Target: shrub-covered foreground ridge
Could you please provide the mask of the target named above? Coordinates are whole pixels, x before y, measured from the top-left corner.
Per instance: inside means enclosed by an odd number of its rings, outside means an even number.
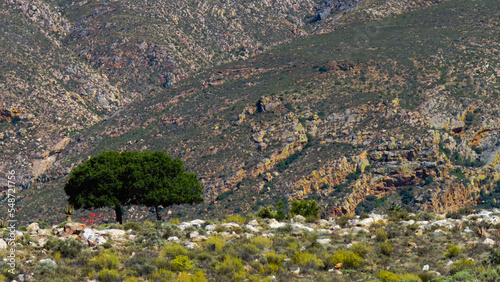
[[[180,223],[176,218],[167,223],[129,222],[123,225],[105,224],[97,226],[75,222],[65,223],[51,227],[42,222],[35,222],[16,234],[19,253],[19,274],[13,275],[2,271],[0,280],[35,281],[269,281],[273,280],[320,281],[496,281],[500,275],[500,250],[497,245],[500,240],[500,210],[462,210],[445,214],[422,213],[417,215],[393,208],[387,215],[367,214],[354,217],[344,216],[327,220],[317,220],[296,215],[290,220],[277,221],[273,218],[262,218],[255,215],[242,216],[234,215],[220,221],[195,220]],[[0,243],[1,253],[6,252],[4,239]],[[8,235],[7,229],[3,229],[3,238]]]

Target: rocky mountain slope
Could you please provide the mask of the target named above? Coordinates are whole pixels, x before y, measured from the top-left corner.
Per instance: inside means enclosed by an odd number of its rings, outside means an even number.
[[[216,1],[206,7],[190,2],[181,8],[171,1],[162,8],[147,5],[134,9],[126,2],[54,3],[63,19],[57,26],[65,27],[65,20],[72,26],[53,36],[89,74],[93,72],[112,86],[107,88],[118,110],[103,119],[106,109],[98,99],[83,98],[82,109],[96,115],[97,124],[59,136],[63,143],[39,158],[41,163],[50,160],[54,165],[46,172],[49,183],[37,182],[21,194],[20,204],[24,211],[23,220],[35,216],[48,216],[47,207],[64,207],[63,175],[89,156],[108,150],[163,150],[184,160],[188,168],[199,175],[206,191],[206,202],[200,207],[176,207],[179,216],[201,214],[214,216],[222,212],[247,213],[270,203],[310,198],[319,199],[326,214],[345,214],[377,207],[406,206],[410,209],[444,211],[475,204],[486,199],[498,179],[498,96],[499,92],[498,3],[491,1],[374,1],[314,3],[310,1],[271,1],[267,4],[283,8],[270,10],[268,24],[251,11],[268,11],[252,2],[227,5],[222,13]],[[3,123],[9,139],[29,124]],[[148,211],[131,206],[129,216],[139,218],[151,216]],[[186,14],[179,16],[174,31],[159,22],[176,22],[170,11]],[[249,23],[256,23],[267,36],[255,35]],[[329,6],[334,12],[328,16],[320,16]],[[222,34],[233,34],[238,40],[233,42]],[[220,23],[206,22],[220,14]],[[306,36],[290,41],[301,30]],[[60,213],[49,218],[62,218]],[[224,51],[216,56],[217,48]]]

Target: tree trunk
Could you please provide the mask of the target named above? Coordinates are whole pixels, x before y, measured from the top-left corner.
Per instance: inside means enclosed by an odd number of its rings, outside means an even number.
[[[158,205],[155,205],[155,209],[157,220],[157,221],[161,221],[161,216],[159,212],[159,208]]]
[[[119,224],[122,224],[123,223],[122,212],[121,206],[115,206],[116,220],[117,222],[118,220]]]

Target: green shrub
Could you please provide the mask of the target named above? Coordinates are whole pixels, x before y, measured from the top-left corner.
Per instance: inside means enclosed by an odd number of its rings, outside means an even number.
[[[377,242],[383,242],[387,241],[388,237],[388,236],[387,232],[383,229],[381,228],[377,228],[375,231],[375,238]]]
[[[476,263],[472,260],[468,259],[460,259],[454,263],[452,268],[449,273],[453,275],[467,269],[472,268],[475,264]]]
[[[323,264],[319,258],[316,255],[305,252],[296,252],[292,258],[293,262],[303,267],[318,268],[323,266]]]
[[[255,245],[252,243],[247,243],[242,245],[242,249],[249,254],[253,255],[258,253],[259,252],[259,248]]]
[[[445,252],[444,255],[449,258],[451,258],[455,257],[459,255],[461,251],[461,248],[458,246],[450,244],[447,248],[448,248],[448,252]]]
[[[266,253],[266,257],[267,265],[268,268],[271,272],[276,273],[282,265],[285,259],[286,259],[286,255],[279,255],[272,251],[273,252]]]
[[[171,271],[161,268],[154,272],[153,272],[150,278],[150,281],[155,282],[162,282],[175,281],[176,275]]]
[[[42,275],[53,274],[55,271],[57,267],[56,263],[53,261],[49,259],[42,259],[44,260],[40,260],[39,264],[37,265],[35,269],[35,273],[38,275]]]
[[[388,271],[384,270],[382,270],[378,275],[379,279],[383,281],[384,282],[394,282],[398,281],[413,282],[420,282],[421,280],[418,275],[410,274],[404,274],[398,275]]]
[[[249,241],[261,249],[268,248],[272,246],[272,240],[268,238],[262,236],[258,236],[254,238],[249,239],[251,240]]]
[[[206,241],[205,242],[205,247],[210,250],[218,252],[221,252],[226,243],[222,237],[220,236],[212,236]]]
[[[350,248],[352,252],[362,258],[365,258],[368,253],[369,253],[370,249],[369,245],[364,243],[356,242],[357,243],[353,243],[351,248]]]
[[[345,249],[340,249],[335,253],[331,259],[332,264],[335,265],[341,263],[343,267],[353,269],[360,267],[363,262],[363,260],[361,257],[350,251],[344,250]]]
[[[108,282],[116,282],[123,281],[123,279],[119,273],[116,269],[104,269],[100,271],[98,275],[99,279],[99,281]]]
[[[139,231],[143,230],[143,228],[140,223],[134,222],[128,222],[124,224],[123,227],[124,230],[130,230],[130,229],[135,231]]]
[[[188,251],[182,246],[174,243],[175,244],[168,244],[162,248],[162,253],[164,257],[172,259],[174,258],[181,255],[187,255]]]
[[[378,273],[378,278],[384,282],[396,282],[400,280],[400,278],[398,275],[388,271],[384,270],[382,270],[382,271]]]
[[[89,263],[91,265],[95,268],[99,270],[106,269],[118,269],[120,264],[120,258],[114,253],[110,250],[106,250],[106,251],[100,253],[92,258]]]
[[[80,242],[76,240],[72,239],[63,240],[53,239],[49,239],[44,246],[46,249],[51,250],[53,254],[59,252],[63,258],[75,258],[81,252],[84,247],[84,245]]]
[[[394,249],[392,244],[388,242],[385,242],[380,244],[380,250],[382,254],[387,256],[391,256],[391,253],[392,255]]]
[[[243,224],[245,223],[245,219],[240,215],[239,214],[235,214],[228,217],[224,220],[224,223],[235,222],[233,223]]]
[[[275,218],[277,215],[277,213],[272,205],[269,205],[269,206],[261,208],[257,213],[256,215],[261,218]]]
[[[216,266],[216,271],[220,274],[236,279],[236,280],[243,279],[245,275],[245,271],[244,267],[240,258],[233,257],[229,255],[226,255],[222,263],[218,263]]]
[[[492,249],[488,260],[489,264],[494,265],[500,265],[500,249]]]
[[[317,217],[319,213],[319,208],[316,203],[316,200],[305,200],[307,201],[302,201],[300,202],[296,201],[292,202],[291,214],[292,216],[297,215],[301,215],[305,217]]]
[[[186,256],[184,255],[179,255],[171,262],[172,266],[172,270],[177,271],[187,271],[191,270],[194,266],[193,262]]]

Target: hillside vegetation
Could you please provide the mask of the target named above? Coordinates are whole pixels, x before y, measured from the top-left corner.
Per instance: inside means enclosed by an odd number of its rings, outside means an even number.
[[[407,1],[367,1],[333,24],[333,16],[310,26],[312,35],[315,28],[334,31],[302,37],[271,48],[271,38],[283,38],[278,31],[266,41],[262,50],[243,60],[221,64],[226,58],[212,63],[200,58],[192,76],[176,76],[173,86],[155,82],[133,101],[93,126],[73,132],[64,147],[41,160],[52,157],[55,165],[48,173],[49,183],[35,182],[35,187],[21,193],[22,220],[36,217],[60,221],[63,215],[54,213],[54,207],[62,209],[65,203],[62,191],[66,172],[86,158],[106,150],[162,150],[184,161],[188,170],[200,176],[205,190],[206,202],[199,207],[179,207],[174,210],[180,216],[197,217],[201,215],[212,217],[233,212],[244,214],[280,200],[286,203],[300,199],[317,199],[321,204],[324,217],[399,206],[412,210],[446,211],[477,204],[495,193],[498,176],[498,115],[499,71],[498,66],[499,4],[493,1],[430,1],[413,7]],[[139,18],[118,15],[117,2],[95,6],[60,4],[61,13],[68,21],[82,23],[72,27],[79,32],[61,35],[61,41],[73,51],[82,52],[83,63],[97,69],[116,80],[122,78],[132,84],[123,87],[124,97],[129,97],[131,86],[148,79],[143,74],[164,74],[168,69],[154,67],[159,61],[152,60],[150,65],[137,56],[138,80],[128,79],[127,67],[106,68],[112,61],[94,56],[108,42],[104,25],[98,17],[83,17],[91,11],[106,11],[111,21],[109,29],[122,27],[121,21],[138,23]],[[128,215],[136,219],[154,216],[150,211],[130,207]],[[138,39],[128,42],[116,42],[116,50],[137,44],[141,49]],[[184,65],[194,63],[178,59],[178,70],[185,70]],[[408,5],[396,12],[392,8],[398,3]],[[21,125],[5,124],[18,131]],[[135,30],[145,29],[144,25],[137,24]],[[315,9],[307,13],[314,19]],[[252,21],[242,16],[238,21]]]

